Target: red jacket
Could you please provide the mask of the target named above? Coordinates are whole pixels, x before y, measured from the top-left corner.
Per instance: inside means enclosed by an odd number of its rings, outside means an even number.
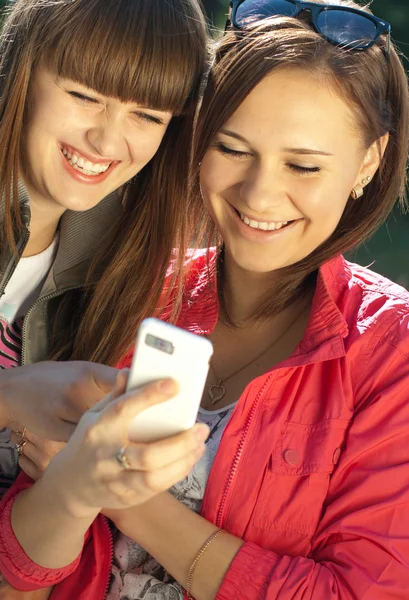
[[[409,293],[369,270],[347,263],[340,256],[320,268],[312,310],[305,336],[290,358],[247,385],[226,429],[210,475],[202,509],[203,517],[246,541],[233,561],[218,592],[217,600],[408,600],[409,588]],[[0,522],[0,569],[14,586],[26,589],[55,584],[71,573],[53,592],[52,599],[102,600],[109,575],[110,540],[102,517],[95,522],[81,558],[73,566],[54,572],[37,567],[26,557],[13,536],[8,507],[20,484],[16,484],[4,499]],[[214,278],[207,268],[205,255],[200,252],[187,286],[179,325],[197,333],[208,334],[216,324],[218,312]]]

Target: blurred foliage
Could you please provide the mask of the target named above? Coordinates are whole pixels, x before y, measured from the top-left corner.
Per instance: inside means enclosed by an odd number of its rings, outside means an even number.
[[[409,288],[409,215],[402,215],[397,207],[386,225],[366,244],[352,254],[351,258],[362,264],[369,265],[374,269]],[[392,25],[393,37],[403,55],[409,55],[409,0],[373,0],[371,7],[375,14],[389,21]],[[223,27],[228,9],[229,0],[202,0],[210,20],[217,27]],[[6,5],[7,0],[0,0],[0,9]],[[405,60],[405,66],[409,69],[409,61]]]
[[[351,254],[349,258],[364,265],[372,265],[373,269],[389,277],[409,289],[409,216],[402,214],[397,206],[387,223],[380,229],[369,242]],[[371,8],[375,15],[383,18],[391,23],[393,38],[403,55],[409,55],[409,0],[373,0]],[[223,27],[228,9],[228,0],[203,0],[209,18],[217,27]],[[405,67],[409,70],[409,61],[404,59]]]

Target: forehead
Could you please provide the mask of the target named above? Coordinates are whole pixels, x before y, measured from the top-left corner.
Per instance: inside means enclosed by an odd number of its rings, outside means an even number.
[[[308,139],[334,146],[351,138],[360,139],[360,134],[356,118],[347,100],[342,97],[338,89],[329,80],[298,69],[287,69],[273,72],[263,79],[251,92],[224,125],[227,129],[231,126],[249,141],[263,141],[271,143],[283,141],[287,147],[289,143],[297,145],[297,139],[304,144]],[[336,148],[327,148],[331,152],[335,152]]]

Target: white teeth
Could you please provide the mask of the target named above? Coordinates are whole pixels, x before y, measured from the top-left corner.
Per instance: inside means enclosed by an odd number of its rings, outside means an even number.
[[[271,223],[265,222],[258,222],[250,219],[246,216],[240,213],[241,220],[250,227],[254,229],[259,229],[265,231],[272,231],[281,229],[284,226],[288,224],[288,221],[284,222]]]
[[[67,159],[70,164],[77,170],[82,172],[87,175],[98,175],[104,173],[109,168],[111,163],[107,164],[100,164],[102,163],[95,164],[90,161],[71,153],[68,149],[62,148],[62,153]]]

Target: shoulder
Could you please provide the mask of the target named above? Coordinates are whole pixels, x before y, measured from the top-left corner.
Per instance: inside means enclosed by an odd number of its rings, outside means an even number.
[[[345,294],[343,311],[347,319],[350,328],[355,329],[362,334],[367,333],[372,339],[372,345],[373,349],[379,342],[390,342],[409,355],[409,292],[402,287],[368,268],[345,261],[345,267],[348,273],[348,286]]]
[[[371,398],[379,398],[384,395],[386,389],[393,389],[401,394],[409,382],[409,291],[367,268],[344,261],[344,280],[343,291],[340,295],[337,303],[348,326],[348,334],[344,340],[347,362],[349,366],[356,408],[363,405]]]
[[[211,281],[213,277],[216,264],[217,251],[216,248],[204,248],[200,249],[192,249],[188,250],[184,257],[183,265],[184,269],[184,295],[188,296],[195,293],[196,290],[201,289]],[[174,274],[178,260],[178,254],[176,248],[173,253],[172,259],[169,265],[166,276],[167,281],[171,281]]]

